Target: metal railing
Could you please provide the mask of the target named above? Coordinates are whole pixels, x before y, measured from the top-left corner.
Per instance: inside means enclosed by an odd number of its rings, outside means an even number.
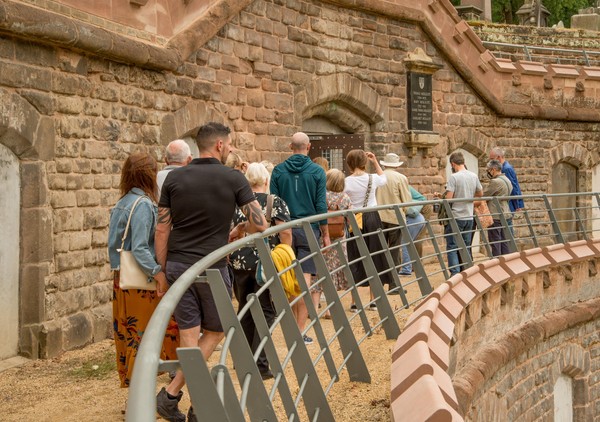
[[[515,54],[519,54],[528,61],[536,61],[550,63],[580,65],[591,66],[600,64],[600,51],[580,49],[570,49],[506,43],[487,41],[482,41],[483,45],[489,49],[494,55],[500,58],[512,58]]]
[[[262,420],[334,420],[334,415],[327,401],[327,395],[344,370],[351,381],[370,382],[370,374],[360,348],[361,343],[380,328],[388,339],[395,339],[401,331],[395,314],[419,301],[433,290],[433,286],[445,281],[456,268],[446,264],[446,241],[450,234],[444,234],[445,225],[450,225],[448,231],[458,234],[458,222],[452,216],[451,205],[466,200],[438,200],[332,213],[328,216],[345,215],[353,234],[322,249],[309,224],[322,220],[322,215],[278,225],[225,246],[195,264],[178,279],[163,298],[152,316],[137,355],[129,394],[126,421],[155,421],[157,373],[182,368],[192,403],[198,420],[223,421]],[[592,237],[600,223],[600,194],[596,193],[521,196],[527,207],[515,215],[492,214],[499,222],[510,251]],[[187,288],[194,282],[210,283],[225,334],[224,342],[217,363],[210,368],[203,358],[199,348],[179,348],[177,361],[163,361],[159,359],[164,334],[173,310]],[[266,284],[255,294],[250,295],[247,305],[238,313],[224,285],[220,272],[209,268],[224,257],[244,246],[256,246],[267,278]],[[279,272],[263,239],[288,228],[302,228],[307,236],[311,252],[318,274],[314,284],[321,287],[326,301],[320,310],[314,306],[298,260]],[[355,213],[385,209],[395,210],[403,240],[400,245],[375,251],[369,251],[365,239],[375,235],[384,246],[386,235],[391,229],[361,234]],[[472,228],[474,242],[467,246],[460,235],[454,235],[462,267],[489,259],[492,244],[487,237],[489,231]],[[441,222],[434,213],[426,220],[421,236],[411,240],[403,209],[415,205],[445,207],[449,217]],[[261,340],[257,351],[253,354],[241,328],[240,319],[250,311]],[[415,275],[401,279],[391,253],[407,247]],[[289,303],[278,277],[288,270],[294,271],[302,293]],[[301,299],[305,302],[311,319],[303,334],[299,330],[290,306]],[[274,323],[269,327],[257,297],[264,294],[270,294],[277,313]],[[264,348],[274,377],[274,381],[263,381],[256,363],[257,356]],[[345,257],[343,245],[355,241],[361,256],[351,263]],[[331,276],[343,271],[348,282],[348,289],[342,293],[336,290]],[[329,250],[336,250],[341,261],[340,268],[328,268],[325,257]],[[363,280],[355,280],[349,266],[361,261],[368,276]],[[302,335],[313,330],[319,348],[309,350],[304,343]],[[369,284],[374,299],[362,300],[358,287]],[[376,254],[383,254],[388,265],[378,271],[372,259]],[[358,313],[347,314],[345,308],[351,297],[357,306]],[[391,274],[392,282],[387,290],[380,280],[384,274]],[[507,197],[483,198],[498,204]],[[378,310],[367,315],[370,304],[375,304]],[[317,375],[317,366],[324,368],[321,379]],[[330,313],[331,321],[322,319],[326,312]],[[512,228],[507,224],[512,216]]]

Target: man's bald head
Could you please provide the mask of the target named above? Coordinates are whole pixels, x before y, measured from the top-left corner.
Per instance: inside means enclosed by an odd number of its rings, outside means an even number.
[[[166,155],[165,159],[168,165],[187,165],[191,161],[192,157],[189,145],[183,140],[179,139],[170,142],[166,148]]]
[[[310,146],[310,141],[308,135],[302,132],[297,132],[292,136],[292,140],[290,145],[292,152],[297,153],[301,153],[307,154]]]

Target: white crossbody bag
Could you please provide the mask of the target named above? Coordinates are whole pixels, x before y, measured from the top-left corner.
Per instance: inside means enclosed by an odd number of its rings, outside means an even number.
[[[143,196],[140,196],[133,204],[122,239],[121,248],[117,250],[120,254],[120,268],[119,287],[123,290],[133,289],[148,290],[156,290],[157,284],[155,280],[148,282],[148,276],[143,272],[131,251],[124,250],[124,245],[129,229],[132,216],[135,208]]]

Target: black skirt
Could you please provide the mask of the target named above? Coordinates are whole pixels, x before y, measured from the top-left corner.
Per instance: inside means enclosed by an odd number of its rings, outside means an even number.
[[[371,255],[375,252],[382,251],[383,247],[379,239],[378,235],[374,234],[363,238],[370,253],[370,257],[373,261],[378,273],[390,268],[384,253],[380,253],[376,255]],[[372,233],[382,228],[382,224],[378,212],[369,212],[362,215],[363,225],[362,234]],[[350,269],[356,285],[367,278],[365,269],[362,260],[350,265]],[[361,256],[356,240],[350,240],[347,245],[348,261],[356,260]],[[392,284],[392,275],[390,271],[379,276],[381,280],[382,284]],[[360,286],[369,286],[368,282]],[[369,256],[362,259],[369,259]]]

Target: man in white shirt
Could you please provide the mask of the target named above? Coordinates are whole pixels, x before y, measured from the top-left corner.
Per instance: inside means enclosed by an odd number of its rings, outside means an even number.
[[[461,152],[456,152],[451,154],[449,159],[453,174],[449,177],[446,188],[446,199],[455,199],[462,198],[471,199],[482,196],[483,189],[476,173],[466,170],[464,157]],[[473,229],[473,202],[457,202],[452,204],[452,212],[457,224],[462,238],[468,249],[469,254],[471,254],[471,241]],[[457,274],[466,267],[461,264],[456,239],[450,224],[446,224],[444,232],[446,236],[446,247],[449,271],[451,275]]]

